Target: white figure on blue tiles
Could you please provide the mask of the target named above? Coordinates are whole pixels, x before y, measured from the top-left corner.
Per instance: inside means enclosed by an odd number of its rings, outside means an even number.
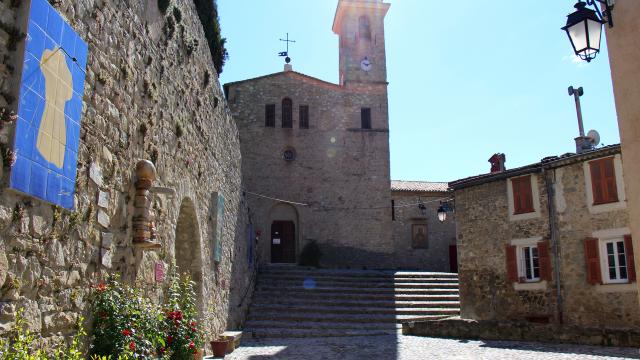
[[[51,50],[48,49],[43,52],[40,62],[40,66],[45,79],[45,106],[38,131],[37,142],[36,148],[46,160],[59,168],[63,168],[66,148],[66,136],[65,105],[72,97],[73,92],[72,87],[72,75],[68,65],[63,51],[58,48]]]

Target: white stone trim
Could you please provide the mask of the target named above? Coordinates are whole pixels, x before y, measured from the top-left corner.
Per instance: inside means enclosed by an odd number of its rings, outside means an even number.
[[[521,214],[514,214],[514,199],[513,192],[512,179],[527,176],[527,175],[518,176],[511,178],[507,179],[507,191],[508,209],[509,221],[517,221],[538,218],[541,216],[540,209],[540,197],[538,185],[538,178],[537,174],[530,174],[531,180],[532,194],[532,198],[534,210],[533,212]]]
[[[609,241],[624,241],[624,236],[630,234],[630,229],[626,227],[620,228],[599,230],[592,232],[592,236],[599,239],[598,244],[602,283],[608,286],[615,284],[624,285],[629,283],[628,279],[618,280],[611,280],[609,277],[606,250],[605,244]]]
[[[635,283],[626,283],[622,284],[607,284],[601,285],[599,284],[595,285],[596,292],[601,293],[610,293],[633,292],[637,292],[638,288]]]
[[[547,289],[547,281],[543,280],[543,281],[534,282],[522,283],[513,283],[514,289],[514,290],[519,291],[543,291]]]
[[[510,241],[510,245],[515,246],[530,246],[537,245],[537,243],[543,240],[543,237],[539,236],[538,237],[534,237],[519,239],[513,239]]]
[[[618,197],[618,202],[596,205],[594,205],[590,166],[588,161],[583,162],[583,169],[585,180],[585,189],[587,205],[590,213],[595,214],[607,212],[624,209],[626,208],[626,198],[625,187],[623,179],[623,175],[622,162],[620,154],[614,155],[614,167]],[[594,159],[590,161],[594,161],[599,159]]]

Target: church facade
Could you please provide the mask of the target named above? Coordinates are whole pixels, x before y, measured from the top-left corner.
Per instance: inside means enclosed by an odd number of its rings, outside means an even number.
[[[258,254],[260,263],[296,263],[306,245],[315,241],[323,253],[321,263],[328,266],[356,266],[393,267],[392,222],[389,157],[389,131],[384,29],[384,18],[390,5],[381,1],[339,0],[332,30],[340,37],[340,84],[334,84],[293,71],[288,65],[284,71],[257,78],[226,84],[224,88],[230,108],[238,126],[241,144],[243,179],[255,228],[259,231]]]

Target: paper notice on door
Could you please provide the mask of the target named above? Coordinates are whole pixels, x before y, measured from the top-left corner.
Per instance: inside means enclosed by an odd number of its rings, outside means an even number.
[[[273,244],[276,245],[280,245],[281,243],[281,239],[277,238],[273,238],[272,241]]]

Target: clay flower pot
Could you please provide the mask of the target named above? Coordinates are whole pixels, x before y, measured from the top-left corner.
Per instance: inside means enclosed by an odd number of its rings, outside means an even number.
[[[226,353],[229,340],[219,339],[220,340],[215,340],[210,342],[214,356],[217,357],[223,357]]]

